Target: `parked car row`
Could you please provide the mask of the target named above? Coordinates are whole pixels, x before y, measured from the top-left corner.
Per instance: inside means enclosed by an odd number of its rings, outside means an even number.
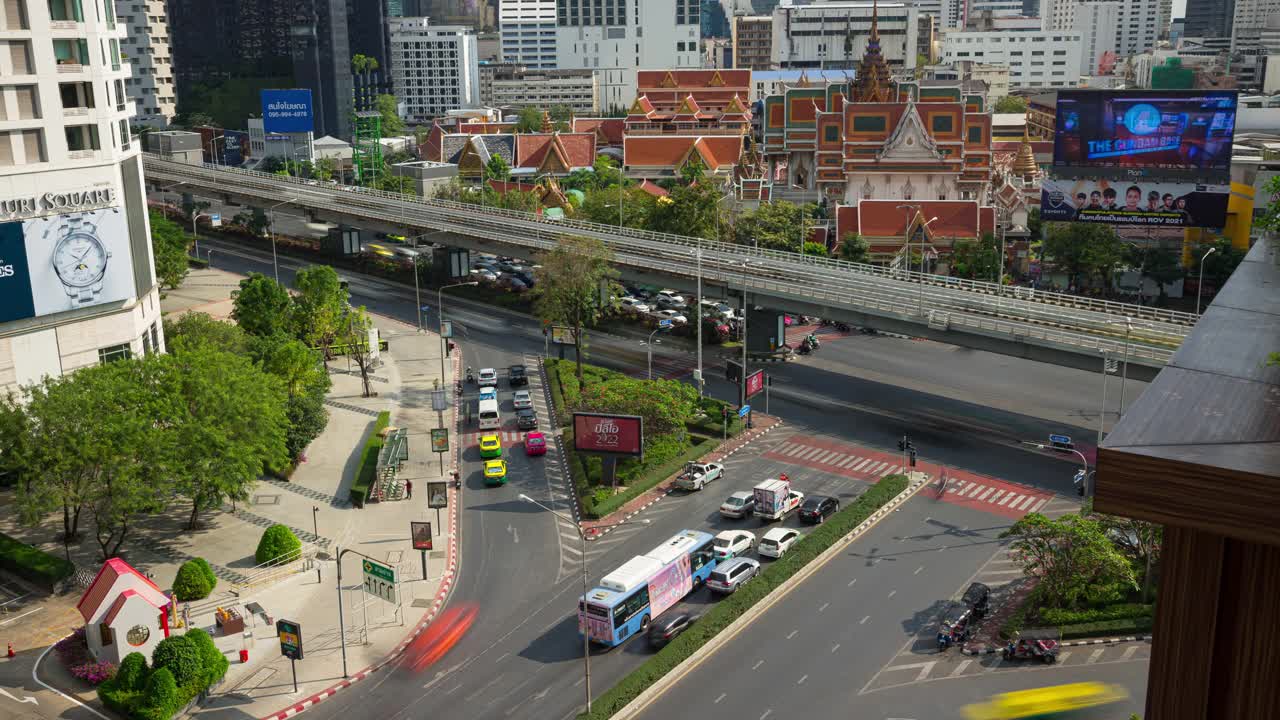
[[[645,288],[629,286],[625,288],[626,294],[616,299],[617,307],[621,312],[656,322],[667,318],[677,325],[687,324],[694,313],[690,304],[693,298],[671,289],[653,291]],[[736,317],[734,308],[725,302],[704,298],[700,303],[702,316],[713,318],[721,322],[728,322]]]
[[[521,292],[535,286],[535,269],[540,266],[526,264],[518,259],[488,255],[481,255],[472,264],[471,274],[476,280],[497,285],[516,292]]]

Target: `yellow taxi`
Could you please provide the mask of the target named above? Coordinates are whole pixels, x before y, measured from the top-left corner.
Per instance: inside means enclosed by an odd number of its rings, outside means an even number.
[[[501,441],[498,435],[493,434],[482,435],[479,440],[480,456],[485,459],[501,458],[502,454],[502,448]]]
[[[1128,691],[1122,686],[1097,682],[1083,682],[1063,685],[1011,692],[994,696],[987,702],[969,705],[962,709],[963,716],[969,720],[1077,720],[1115,718],[1115,705],[1129,698]]]
[[[486,484],[492,486],[498,486],[506,483],[507,477],[507,465],[505,461],[500,459],[495,459],[486,461],[484,467],[484,475]]]

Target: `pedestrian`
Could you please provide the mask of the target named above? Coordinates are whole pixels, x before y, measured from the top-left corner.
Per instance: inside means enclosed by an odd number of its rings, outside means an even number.
[[[412,499],[412,493],[413,485],[411,480],[406,480],[405,484],[406,494],[406,499]]]

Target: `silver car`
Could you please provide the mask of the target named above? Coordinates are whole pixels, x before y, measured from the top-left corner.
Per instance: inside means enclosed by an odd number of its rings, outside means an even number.
[[[517,410],[529,408],[533,408],[533,404],[530,391],[526,390],[515,391],[513,398],[513,407]]]
[[[736,557],[724,562],[719,563],[707,579],[706,584],[712,591],[727,594],[732,593],[760,572],[760,563],[752,558]]]
[[[738,491],[730,495],[722,504],[719,509],[719,513],[723,516],[727,517],[740,519],[752,513],[755,504],[753,493],[749,491]]]

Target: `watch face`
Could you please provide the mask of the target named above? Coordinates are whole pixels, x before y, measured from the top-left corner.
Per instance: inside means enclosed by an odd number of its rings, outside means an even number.
[[[106,250],[97,238],[85,233],[73,233],[60,241],[55,249],[53,257],[53,265],[61,280],[70,287],[89,287],[102,278],[105,272],[107,260]]]

